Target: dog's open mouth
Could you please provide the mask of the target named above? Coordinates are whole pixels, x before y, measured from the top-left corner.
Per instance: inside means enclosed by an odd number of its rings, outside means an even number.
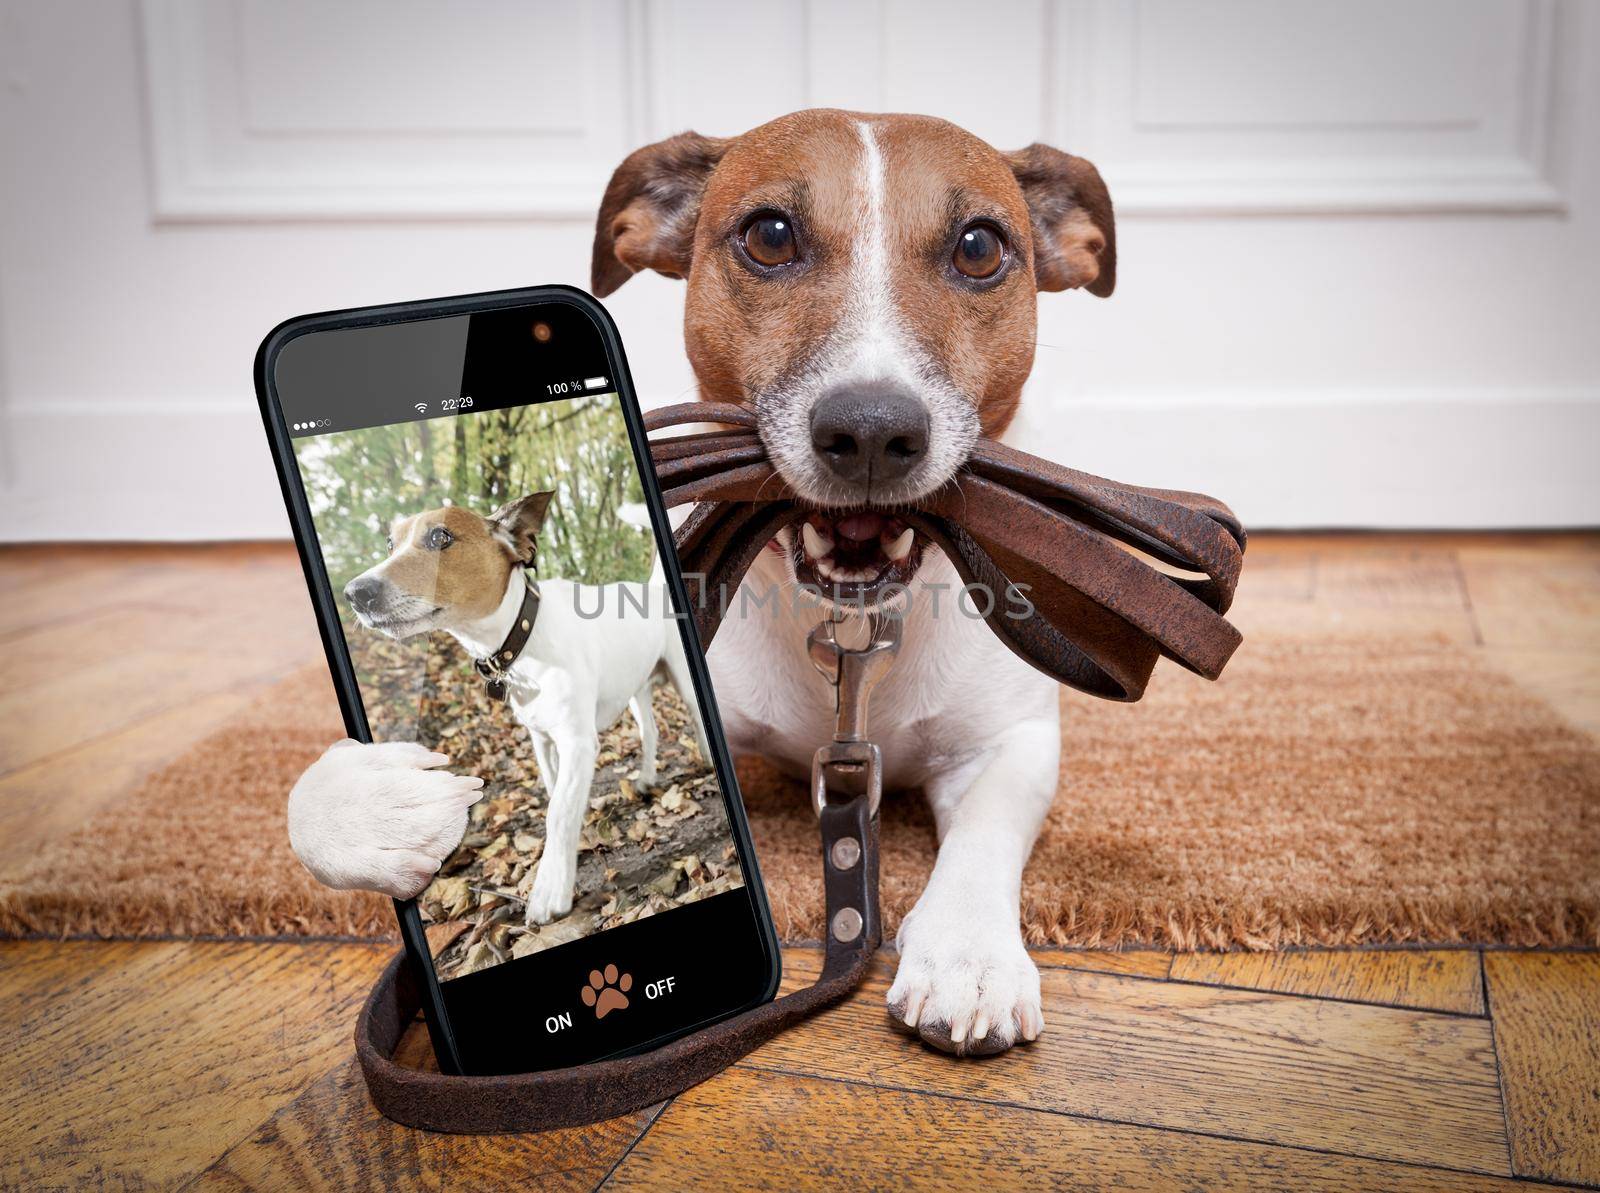
[[[855,511],[835,516],[812,512],[792,527],[791,555],[797,580],[838,599],[871,602],[891,586],[907,584],[920,567],[926,543],[916,530],[896,517],[869,511]]]

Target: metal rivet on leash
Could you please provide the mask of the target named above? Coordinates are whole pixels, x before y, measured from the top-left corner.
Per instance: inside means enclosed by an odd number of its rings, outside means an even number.
[[[854,837],[846,837],[836,841],[831,850],[831,859],[835,868],[842,871],[852,869],[861,858],[861,847],[859,841]]]
[[[521,629],[526,632],[530,629],[530,622],[526,619],[521,620]]]
[[[842,943],[852,942],[861,934],[863,927],[863,917],[857,909],[846,907],[837,912],[831,921],[831,930],[834,937]]]

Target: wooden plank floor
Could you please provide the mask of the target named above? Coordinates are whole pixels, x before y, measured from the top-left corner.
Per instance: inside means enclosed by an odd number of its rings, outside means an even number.
[[[350,1054],[353,1011],[387,951],[365,942],[0,942],[0,990],[11,1031],[0,1067],[0,1187],[348,1187],[717,1188],[1054,1186],[1479,1189],[1540,1181],[1600,1187],[1600,955],[1440,949],[1169,956],[1159,952],[1038,952],[1049,1026],[1037,1044],[989,1062],[951,1061],[889,1031],[881,1007],[894,959],[886,955],[861,993],[673,1102],[583,1130],[517,1137],[445,1138],[395,1128],[369,1108]],[[0,869],[122,794],[281,676],[320,654],[294,555],[287,546],[0,548]],[[1257,536],[1236,610],[1241,625],[1340,635],[1375,625],[1445,637],[1475,652],[1590,732],[1600,733],[1600,534],[1561,535]],[[815,952],[786,952],[788,981],[816,971]]]

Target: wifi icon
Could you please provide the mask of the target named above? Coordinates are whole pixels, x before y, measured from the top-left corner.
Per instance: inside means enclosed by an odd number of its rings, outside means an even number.
[[[425,412],[427,408],[427,403],[423,402],[414,403],[414,408],[418,414]]]

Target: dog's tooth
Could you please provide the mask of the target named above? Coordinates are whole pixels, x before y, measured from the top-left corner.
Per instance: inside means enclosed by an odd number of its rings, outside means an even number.
[[[822,537],[818,531],[808,522],[802,524],[802,538],[806,554],[813,559],[819,559],[827,555],[831,552],[833,545],[830,541]]]
[[[915,537],[914,528],[907,527],[895,540],[883,550],[890,560],[896,562],[901,562],[909,556]]]
[[[835,567],[826,559],[817,559],[813,561],[813,565],[818,575],[825,580],[835,580],[837,577]]]

